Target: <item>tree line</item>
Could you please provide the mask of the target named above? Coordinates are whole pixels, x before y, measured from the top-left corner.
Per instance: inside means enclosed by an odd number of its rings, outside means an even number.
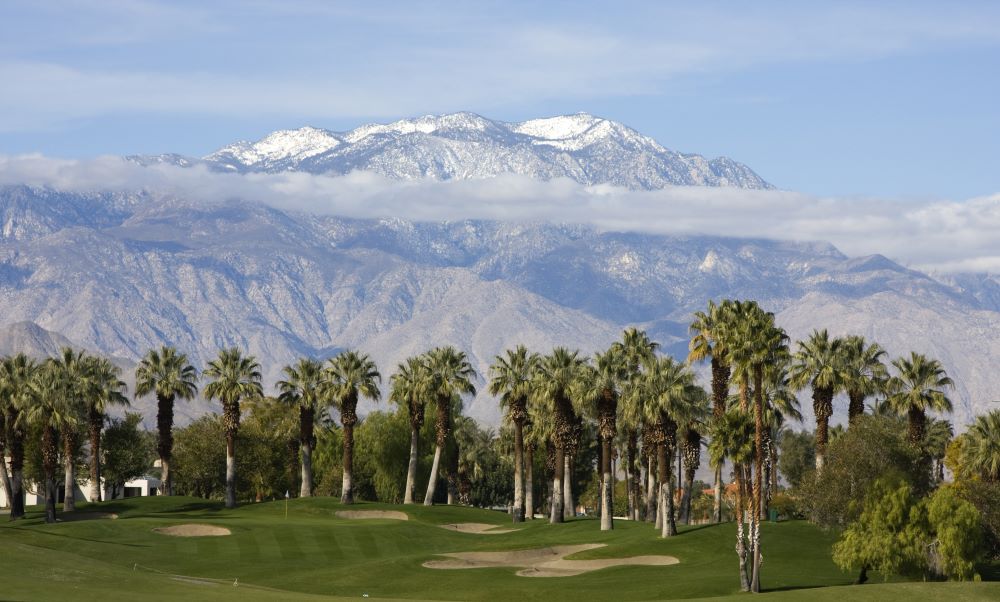
[[[195,397],[203,380],[203,397],[222,402],[222,415],[191,425],[225,440],[224,498],[227,508],[237,505],[237,452],[273,435],[279,421],[289,433],[258,455],[286,472],[286,483],[298,482],[298,496],[316,495],[315,463],[320,464],[326,494],[337,492],[345,505],[355,501],[356,428],[383,429],[381,438],[359,440],[376,458],[362,457],[365,494],[396,496],[400,480],[404,505],[420,500],[422,474],[424,505],[442,496],[439,475],[446,475],[447,501],[470,501],[474,481],[482,485],[478,501],[509,502],[514,522],[530,519],[543,508],[553,524],[572,516],[584,485],[592,487],[602,530],[613,529],[616,506],[630,519],[652,521],[663,538],[677,535],[677,522],[690,523],[702,450],[706,446],[714,477],[710,519],[721,523],[727,513],[737,524],[736,550],[742,589],[760,592],[762,548],[761,527],[771,506],[844,531],[835,559],[845,567],[897,572],[904,565],[964,578],[976,549],[940,545],[947,521],[961,514],[993,527],[986,503],[1000,469],[1000,411],[979,418],[968,433],[951,442],[950,424],[927,415],[950,413],[953,383],[938,360],[916,353],[888,361],[884,349],[860,336],[832,337],[822,329],[795,343],[756,302],[726,299],[694,314],[688,356],[684,362],[660,354],[646,333],[631,327],[607,349],[590,356],[559,346],[543,356],[520,345],[495,357],[484,380],[506,413],[499,436],[461,415],[462,398],[475,394],[477,375],[464,352],[447,345],[400,362],[388,380],[388,399],[397,409],[394,414],[375,412],[362,424],[356,411],[359,399],[381,399],[382,376],[370,357],[350,349],[324,361],[306,358],[284,367],[275,397],[264,398],[259,363],[236,348],[222,350],[199,374],[184,354],[168,346],[147,352],[136,369],[136,394],[157,396],[156,454],[160,461],[163,494],[173,494],[174,402]],[[65,349],[60,357],[37,363],[20,354],[0,361],[0,399],[5,447],[11,454],[12,517],[23,516],[24,441],[28,431],[38,434],[48,520],[55,520],[55,482],[61,444],[68,508],[72,510],[73,452],[78,433],[87,427],[91,484],[99,483],[101,434],[108,408],[128,403],[118,369],[106,360]],[[863,529],[875,524],[876,508],[889,495],[924,510],[923,536],[938,542],[931,560],[913,544],[905,562],[885,563],[857,546],[877,540]],[[789,432],[788,421],[801,419],[796,392],[810,391],[816,423],[813,433]],[[859,468],[855,454],[878,436],[887,453],[866,452],[888,462]],[[833,404],[841,394],[848,400],[848,426],[830,428]],[[241,435],[241,403],[250,405],[256,428],[253,441]],[[945,461],[965,487],[940,488]],[[693,366],[708,361],[711,386],[700,387]],[[216,491],[211,470],[205,484],[189,484],[186,493]],[[845,482],[852,483],[846,501],[834,494]],[[328,482],[334,464],[339,471],[339,488]],[[784,491],[778,483],[779,466],[789,485]],[[732,483],[727,490],[723,472],[728,466]],[[339,429],[326,412],[339,413]],[[421,448],[433,441],[433,456]],[[193,461],[181,466],[194,473]]]

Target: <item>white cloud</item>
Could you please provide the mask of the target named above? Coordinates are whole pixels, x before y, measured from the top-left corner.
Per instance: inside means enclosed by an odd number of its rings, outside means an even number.
[[[487,180],[425,181],[394,181],[366,171],[339,177],[293,172],[277,174],[249,174],[215,173],[201,167],[187,169],[164,165],[145,168],[113,156],[89,160],[65,160],[36,156],[0,157],[0,185],[22,184],[71,191],[148,190],[205,203],[239,199],[265,203],[284,210],[313,212],[352,217],[394,217],[422,221],[452,220],[470,218],[527,221],[582,222],[602,229],[667,234],[705,234],[790,240],[828,240],[849,255],[883,254],[914,267],[942,272],[969,271],[1000,272],[997,237],[1000,228],[1000,193],[963,201],[925,201],[818,197],[786,191],[756,191],[702,187],[676,187],[658,191],[632,191],[609,186],[585,187],[564,178],[547,182],[511,175]]]

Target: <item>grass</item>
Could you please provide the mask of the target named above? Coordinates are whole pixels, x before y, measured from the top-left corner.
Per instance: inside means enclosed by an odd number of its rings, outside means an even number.
[[[591,599],[648,600],[657,599],[739,597],[733,525],[682,528],[679,537],[662,540],[649,524],[617,521],[615,531],[600,533],[597,520],[581,519],[554,526],[540,520],[532,521],[515,533],[489,536],[452,532],[435,526],[459,521],[510,525],[506,514],[470,508],[355,504],[352,509],[402,509],[412,517],[409,521],[337,519],[335,512],[343,507],[330,498],[291,500],[286,520],[284,502],[252,504],[228,512],[217,503],[189,498],[153,497],[81,506],[81,511],[116,512],[120,518],[44,524],[37,508],[25,520],[0,524],[0,599],[45,600],[67,595],[77,599],[116,599],[128,592],[147,600],[210,599],[225,600],[310,600],[348,598],[431,600],[568,600]],[[946,599],[950,601],[1000,599],[1000,583],[878,583],[850,588],[853,577],[838,570],[830,559],[831,536],[802,521],[763,525],[765,561],[761,578],[769,600],[881,600]],[[614,557],[659,554],[677,556],[681,564],[664,567],[615,567],[573,577],[533,579],[515,576],[516,568],[438,571],[421,566],[437,553],[529,548],[576,543],[607,543],[606,547],[577,554],[574,558]],[[152,528],[192,522],[220,525],[233,531],[229,537],[175,538],[153,533]]]

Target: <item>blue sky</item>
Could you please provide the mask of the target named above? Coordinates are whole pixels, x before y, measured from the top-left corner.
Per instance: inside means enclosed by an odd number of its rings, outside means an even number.
[[[469,110],[497,119],[512,120],[583,111],[622,121],[674,149],[742,160],[779,187],[819,195],[852,195],[902,199],[965,199],[1000,192],[1000,3],[641,2],[343,3],[305,1],[163,2],[127,0],[26,2],[6,0],[0,10],[0,154],[40,153],[58,158],[168,151],[199,156],[237,139],[255,139],[272,130],[309,125],[337,129],[421,114]]]

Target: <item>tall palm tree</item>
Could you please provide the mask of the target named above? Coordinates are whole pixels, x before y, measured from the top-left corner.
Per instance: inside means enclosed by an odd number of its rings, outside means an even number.
[[[644,376],[636,388],[629,391],[627,395],[644,397],[645,401],[642,405],[645,419],[650,426],[651,441],[656,444],[658,480],[659,485],[657,517],[662,537],[676,536],[676,524],[674,514],[672,459],[675,453],[678,424],[689,420],[694,410],[699,393],[694,381],[694,375],[683,365],[668,357],[659,357],[646,363]]]
[[[843,385],[843,355],[841,351],[843,340],[838,338],[831,339],[826,329],[814,331],[807,340],[797,342],[797,350],[793,355],[789,376],[792,386],[797,389],[812,388],[813,407],[816,420],[816,469],[821,470],[825,461],[826,451],[829,435],[829,420],[833,410],[833,398]]]
[[[641,426],[641,417],[633,412],[627,416],[623,413],[621,426],[625,435],[625,471],[628,494],[628,511],[631,519],[639,520],[639,477],[640,471],[638,465],[638,437]],[[623,332],[622,339],[611,346],[621,353],[626,364],[627,373],[625,377],[625,383],[634,382],[640,378],[643,363],[652,360],[660,344],[650,340],[646,332],[630,326]]]
[[[280,394],[278,400],[286,406],[299,409],[299,448],[301,475],[300,497],[311,497],[313,493],[312,452],[315,441],[314,429],[317,412],[322,410],[325,400],[323,394],[323,368],[321,362],[308,358],[300,358],[296,364],[283,367],[284,378],[276,384]]]
[[[887,389],[890,393],[887,400],[890,407],[901,415],[906,415],[908,419],[908,439],[911,444],[918,447],[922,445],[925,433],[927,411],[952,413],[952,403],[944,391],[953,388],[954,384],[939,361],[911,351],[910,358],[901,357],[891,363],[899,373],[888,381]]]
[[[506,356],[496,356],[490,370],[489,393],[495,396],[499,394],[501,406],[506,407],[514,432],[514,497],[513,522],[523,522],[525,515],[524,452],[524,426],[528,418],[527,407],[531,389],[532,378],[540,360],[540,355],[530,352],[522,345],[518,345],[515,349],[506,351]]]
[[[217,358],[208,363],[203,375],[212,380],[205,387],[204,394],[209,400],[218,399],[223,405],[223,423],[226,440],[226,492],[225,507],[236,508],[236,455],[235,444],[240,422],[240,401],[244,399],[256,399],[263,396],[260,365],[253,356],[244,356],[237,347],[220,350]]]
[[[75,420],[65,421],[59,430],[63,451],[64,477],[64,495],[63,510],[67,512],[75,511],[76,467],[75,457],[79,446],[79,436],[78,427],[85,419],[86,407],[85,399],[89,385],[88,369],[89,357],[82,351],[78,351],[65,346],[54,360],[62,379],[66,406],[66,411],[76,414]]]
[[[329,395],[339,410],[344,431],[343,470],[341,503],[350,504],[354,503],[353,490],[353,439],[354,427],[358,420],[356,410],[359,397],[364,397],[376,401],[382,396],[379,387],[381,376],[374,362],[365,354],[361,354],[355,351],[344,351],[329,360],[325,373],[326,386]]]
[[[693,335],[689,344],[689,354],[687,360],[690,363],[702,361],[708,357],[711,361],[711,383],[714,420],[721,419],[726,410],[730,386],[731,368],[725,343],[725,328],[732,320],[734,302],[727,299],[717,305],[714,301],[709,300],[707,312],[695,312],[690,329]],[[724,463],[719,463],[715,471],[715,496],[713,508],[713,522],[722,522],[722,467]]]
[[[877,343],[868,344],[861,335],[852,335],[844,338],[841,349],[844,363],[842,372],[843,386],[849,397],[849,424],[854,424],[858,416],[864,414],[864,402],[866,398],[883,390],[888,376],[887,368],[881,359],[887,354]]]
[[[547,453],[553,437],[554,427],[553,415],[542,404],[538,403],[537,399],[534,395],[529,398],[527,410],[528,418],[525,424],[525,498],[526,518],[533,519],[536,506],[534,499],[534,454],[537,449],[545,449]]]
[[[67,379],[63,368],[58,361],[50,359],[43,363],[41,367],[33,373],[28,392],[18,400],[21,404],[19,418],[23,425],[31,424],[41,428],[42,434],[41,448],[45,490],[45,523],[56,523],[56,485],[55,478],[58,462],[60,429],[75,428],[79,420],[78,412],[68,401],[70,392]]]
[[[703,434],[707,432],[707,418],[711,416],[708,405],[710,400],[707,395],[696,395],[691,413],[681,425],[679,439],[684,461],[684,472],[683,495],[679,514],[682,524],[690,524],[694,480],[701,461],[701,449],[703,442]]]
[[[469,362],[465,353],[451,346],[434,348],[427,355],[427,390],[429,397],[434,399],[436,406],[436,418],[435,422],[436,440],[435,452],[424,501],[424,505],[429,506],[433,504],[433,498],[436,487],[442,452],[452,428],[451,416],[453,403],[460,403],[462,395],[475,395],[475,388],[471,380],[476,379],[476,373]]]
[[[173,444],[172,431],[175,399],[191,400],[197,393],[197,372],[189,362],[185,354],[178,353],[174,347],[163,346],[158,350],[150,349],[140,361],[136,369],[136,396],[143,396],[153,392],[157,399],[157,449],[161,465],[161,487],[163,495],[173,495],[173,478],[170,470]]]
[[[396,373],[391,376],[389,399],[407,411],[410,425],[410,450],[403,504],[413,504],[414,500],[419,453],[419,436],[425,420],[428,382],[427,376],[428,372],[424,356],[408,357],[405,362],[398,365]]]
[[[965,435],[968,442],[967,448],[963,459],[970,469],[986,480],[994,482],[1000,480],[1000,410],[993,410],[987,414],[978,416]]]
[[[25,456],[25,421],[21,419],[21,408],[28,404],[26,400],[30,393],[30,385],[38,368],[34,361],[21,352],[13,356],[5,357],[0,362],[0,410],[5,416],[6,441],[10,451],[10,516],[11,520],[23,517],[25,512],[24,485],[23,471]]]
[[[107,411],[110,407],[130,405],[125,393],[127,389],[125,382],[120,379],[121,370],[106,358],[100,357],[88,357],[85,369],[87,374],[85,395],[90,451],[90,481],[91,491],[90,498],[92,502],[101,501],[101,437]]]
[[[576,434],[576,416],[572,406],[571,391],[585,362],[580,356],[578,351],[571,351],[562,347],[555,347],[552,353],[541,358],[532,383],[532,394],[539,405],[552,414],[553,420],[553,429],[552,440],[555,452],[553,472],[553,485],[550,523],[562,523],[565,516],[565,496],[564,487],[567,450],[571,448]]]
[[[741,589],[746,592],[751,588],[747,563],[749,546],[747,541],[743,518],[746,514],[746,508],[748,495],[747,474],[743,468],[752,462],[754,451],[754,426],[752,418],[745,412],[735,407],[730,409],[719,419],[713,420],[711,428],[712,434],[709,445],[710,460],[713,466],[721,466],[727,458],[733,462],[736,490],[734,513],[737,525],[737,540],[736,551],[739,562]]]
[[[923,451],[924,456],[930,458],[934,462],[933,479],[934,484],[941,484],[944,480],[944,459],[947,448],[954,436],[954,432],[951,422],[947,420],[931,418],[928,424],[924,440]]]
[[[622,388],[628,377],[629,370],[626,358],[620,347],[612,346],[607,352],[595,354],[594,366],[587,366],[582,369],[575,384],[575,397],[582,406],[582,410],[593,415],[597,421],[600,450],[600,470],[601,530],[613,530],[613,485],[611,463],[613,443],[617,435],[618,403]]]

